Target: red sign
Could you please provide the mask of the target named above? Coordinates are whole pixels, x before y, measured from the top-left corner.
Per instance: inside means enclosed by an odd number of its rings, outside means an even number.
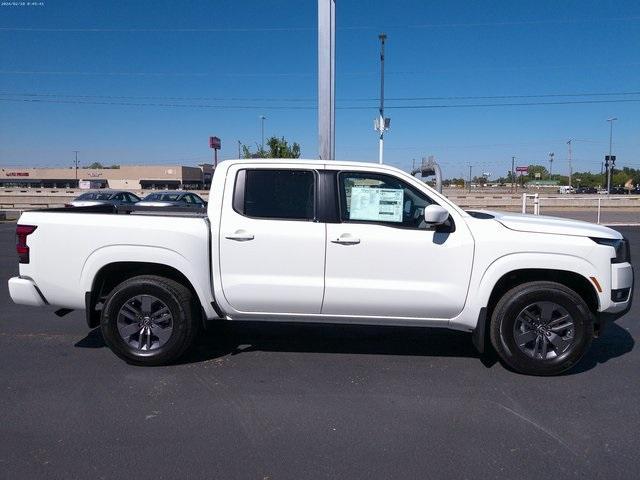
[[[220,138],[216,137],[209,137],[209,144],[210,148],[215,149],[217,150],[221,148],[221,142]]]
[[[29,172],[7,172],[6,176],[7,175],[9,177],[27,177],[29,176]]]
[[[527,173],[528,173],[528,166],[520,166],[516,167],[516,172]]]

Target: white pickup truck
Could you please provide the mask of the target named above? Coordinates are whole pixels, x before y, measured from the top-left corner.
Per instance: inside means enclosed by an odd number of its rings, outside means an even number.
[[[630,309],[634,282],[628,243],[621,234],[604,226],[557,218],[482,211],[465,211],[411,175],[390,166],[354,162],[274,159],[270,160],[232,160],[221,163],[215,171],[206,214],[128,207],[94,207],[24,212],[17,225],[17,251],[20,263],[19,276],[9,279],[10,296],[17,304],[60,307],[60,316],[72,309],[84,309],[89,327],[100,327],[106,343],[120,357],[133,364],[155,365],[173,362],[189,348],[203,323],[211,319],[377,324],[440,327],[470,332],[480,353],[491,344],[505,364],[520,373],[554,375],[576,365],[606,321],[615,319]]]

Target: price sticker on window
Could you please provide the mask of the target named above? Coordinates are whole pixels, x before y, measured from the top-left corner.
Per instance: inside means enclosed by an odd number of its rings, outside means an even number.
[[[403,196],[404,192],[403,189],[388,189],[382,188],[360,187],[353,186],[351,192],[349,219],[354,220],[364,220],[390,222],[402,222]]]

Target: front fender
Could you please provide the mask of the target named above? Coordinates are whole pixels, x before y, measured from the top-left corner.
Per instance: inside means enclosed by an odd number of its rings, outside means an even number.
[[[600,305],[606,303],[606,293],[610,287],[610,277],[599,275],[597,266],[581,257],[566,254],[531,252],[508,254],[496,259],[481,273],[476,281],[472,282],[471,291],[476,293],[471,298],[467,309],[460,315],[450,321],[451,328],[463,330],[471,330],[475,328],[482,308],[487,307],[492,291],[499,280],[505,275],[513,271],[526,269],[567,271],[581,275],[592,285],[591,277],[596,277],[601,284],[603,292],[596,291]]]
[[[211,305],[213,299],[209,287],[209,271],[207,263],[194,264],[178,252],[170,249],[156,246],[128,245],[110,245],[98,249],[92,252],[86,259],[81,270],[80,283],[83,292],[92,291],[94,279],[101,269],[110,264],[122,262],[139,262],[157,264],[171,267],[182,273],[191,283],[208,318],[217,317]]]

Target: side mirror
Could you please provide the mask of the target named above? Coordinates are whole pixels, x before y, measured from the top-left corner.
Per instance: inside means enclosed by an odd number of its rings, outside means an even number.
[[[449,212],[441,206],[437,205],[427,205],[424,210],[424,220],[427,224],[432,226],[444,224],[448,220],[449,216]]]

